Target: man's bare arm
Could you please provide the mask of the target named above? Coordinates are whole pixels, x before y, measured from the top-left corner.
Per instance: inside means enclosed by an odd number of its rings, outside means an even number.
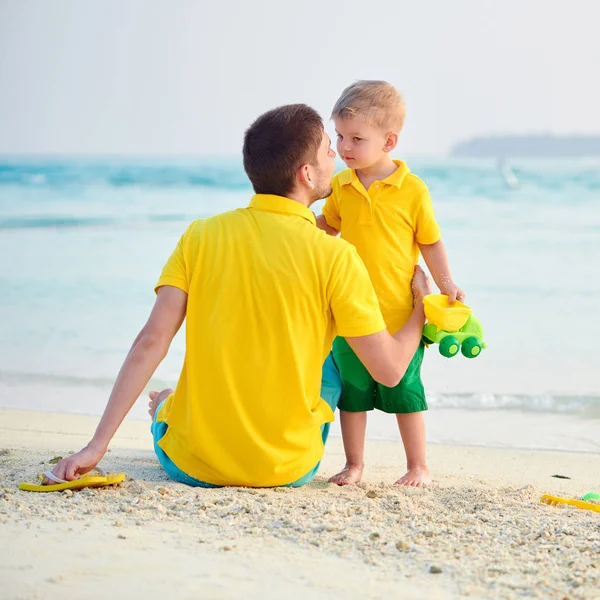
[[[421,268],[416,266],[413,281],[414,309],[406,325],[392,336],[386,330],[370,335],[358,337],[346,337],[347,342],[375,380],[384,385],[390,387],[396,386],[404,375],[420,343],[425,319],[424,309],[422,300],[425,295],[431,293],[431,283]]]
[[[184,320],[187,306],[187,294],[178,288],[171,286],[164,286],[159,289],[153,309],[148,320],[136,338],[125,360],[116,380],[101,420],[91,441],[83,450],[59,462],[53,471],[54,476],[63,479],[72,480],[94,468],[104,455],[112,438],[125,417],[147,384],[155,370],[166,355],[172,341]]]

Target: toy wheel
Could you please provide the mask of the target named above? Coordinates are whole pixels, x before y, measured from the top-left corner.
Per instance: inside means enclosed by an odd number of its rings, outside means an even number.
[[[482,345],[479,340],[475,337],[469,337],[463,341],[461,350],[463,355],[467,358],[473,358],[477,357],[480,353],[482,349]]]
[[[445,357],[450,358],[456,355],[459,351],[460,345],[456,337],[450,335],[445,337],[440,341],[439,346],[439,352]]]

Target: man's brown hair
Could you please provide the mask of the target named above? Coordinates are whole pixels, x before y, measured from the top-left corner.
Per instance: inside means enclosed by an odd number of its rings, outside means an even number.
[[[265,113],[256,119],[244,134],[243,159],[245,170],[257,194],[272,194],[286,197],[294,189],[296,173],[302,164],[315,164],[317,152],[321,144],[324,131],[322,119],[315,110],[304,104],[295,104],[278,107]]]

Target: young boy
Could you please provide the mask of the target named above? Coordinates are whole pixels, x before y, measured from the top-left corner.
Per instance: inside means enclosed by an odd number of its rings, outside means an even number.
[[[338,235],[355,245],[366,266],[377,294],[388,331],[393,334],[405,324],[412,311],[411,277],[420,252],[441,292],[448,295],[451,302],[464,299],[464,292],[453,282],[446,253],[435,218],[427,185],[409,171],[405,163],[391,158],[405,120],[405,103],[392,84],[382,81],[358,81],[345,89],[333,108],[332,115],[336,128],[338,153],[349,168],[337,174],[332,183],[333,190],[317,220],[317,225],[331,235]],[[396,415],[407,458],[407,472],[395,483],[418,487],[431,482],[426,456],[426,438],[423,412],[427,407],[420,371],[424,350],[423,344],[418,349],[404,377],[396,387],[389,388],[375,382],[343,338],[336,338],[333,347],[333,355],[343,381],[343,391],[339,406],[346,461],[344,469],[329,480],[340,485],[360,482],[364,466],[364,447],[367,417],[365,412],[375,408]]]

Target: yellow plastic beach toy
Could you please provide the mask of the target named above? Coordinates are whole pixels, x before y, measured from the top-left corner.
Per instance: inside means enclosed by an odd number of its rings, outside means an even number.
[[[122,482],[125,478],[125,473],[109,473],[98,467],[97,468],[82,476],[78,479],[73,481],[68,481],[55,477],[49,470],[38,476],[41,483],[45,477],[56,483],[53,484],[35,484],[23,483],[19,484],[19,489],[23,491],[44,492],[62,491],[68,489],[79,489],[89,487],[99,487],[116,484]],[[93,471],[97,471],[99,475],[93,474]]]
[[[448,302],[448,296],[441,294],[429,294],[423,298],[425,314],[429,323],[433,324],[438,330],[442,330],[448,332],[455,332],[461,329],[466,323],[469,317],[472,313],[472,309],[459,301],[457,300],[451,307]]]
[[[545,494],[541,497],[540,502],[543,503],[553,505],[561,504],[570,505],[581,509],[594,511],[600,513],[600,505],[585,501],[581,500],[571,499],[567,499],[547,494]]]

